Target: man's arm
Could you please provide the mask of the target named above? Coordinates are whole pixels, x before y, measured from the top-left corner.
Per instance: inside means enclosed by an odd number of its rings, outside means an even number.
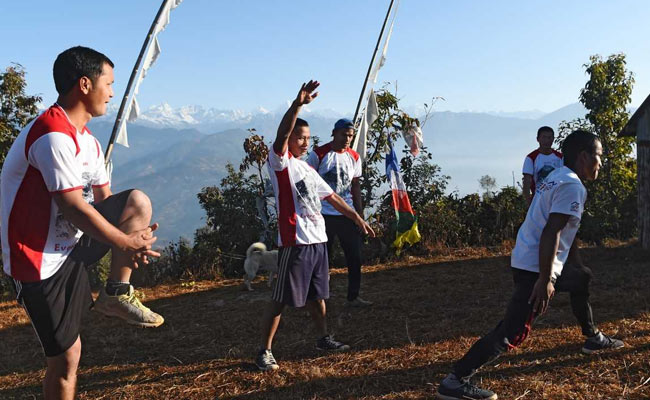
[[[123,251],[137,253],[136,257],[149,256],[158,257],[161,255],[150,248],[157,238],[152,234],[157,228],[157,223],[142,230],[129,233],[124,233],[110,223],[93,207],[85,201],[82,196],[82,189],[72,191],[55,193],[53,197],[65,219],[69,221],[85,233],[97,240],[119,249]]]
[[[363,216],[363,207],[362,200],[360,183],[359,178],[352,178],[351,190],[352,198],[354,207],[357,213],[361,216]]]
[[[93,192],[93,198],[95,203],[98,203],[106,199],[112,195],[111,189],[110,188],[108,184],[100,187],[94,187],[92,188]]]
[[[532,191],[531,191],[533,179],[532,175],[524,173],[523,176],[523,187],[522,189],[524,197],[526,200],[528,204],[530,204],[532,199]]]
[[[325,198],[335,209],[345,216],[350,219],[362,230],[364,234],[370,235],[371,237],[375,237],[375,233],[366,221],[353,209],[338,195],[336,193],[332,193],[331,195]]]
[[[552,276],[552,268],[554,259],[557,253],[560,235],[561,230],[565,227],[570,217],[568,214],[551,213],[541,235],[539,247],[539,276],[529,300],[529,304],[533,304],[533,310],[539,314],[543,314],[546,310],[550,300],[554,294],[554,286],[551,280]]]
[[[582,259],[581,254],[578,243],[578,239],[575,238],[570,249],[568,257],[568,262],[579,269],[586,273],[589,277],[593,279],[593,273],[591,269],[585,265]]]
[[[278,128],[276,138],[273,144],[273,150],[278,154],[284,154],[287,150],[289,138],[295,126],[295,123],[301,108],[303,105],[311,103],[312,100],[318,96],[318,92],[314,92],[321,83],[311,80],[307,83],[302,85],[300,90],[297,96],[283,117]]]

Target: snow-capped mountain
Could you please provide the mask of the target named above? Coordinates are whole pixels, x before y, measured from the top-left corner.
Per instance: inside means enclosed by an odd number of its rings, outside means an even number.
[[[275,131],[280,120],[288,106],[282,105],[278,106],[276,110],[272,111],[260,106],[251,111],[208,108],[198,105],[188,105],[177,108],[172,107],[167,102],[142,110],[137,120],[132,124],[152,128],[195,129],[203,133],[213,133],[228,129],[247,129],[254,128],[261,132]],[[304,106],[303,115],[317,131],[329,132],[334,121],[345,116],[335,110],[329,109],[321,109],[314,111]],[[106,115],[98,119],[105,121],[114,121],[119,107],[115,104],[111,104]]]

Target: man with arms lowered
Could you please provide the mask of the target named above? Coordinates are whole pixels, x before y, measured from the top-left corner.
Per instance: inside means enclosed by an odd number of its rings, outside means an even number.
[[[131,190],[112,195],[100,145],[85,126],[91,118],[105,114],[107,104],[113,95],[113,63],[104,55],[92,49],[79,46],[60,53],[54,64],[53,73],[58,96],[57,102],[28,124],[18,136],[9,151],[0,178],[3,265],[5,272],[13,278],[18,302],[24,307],[45,353],[47,366],[43,387],[45,399],[73,399],[76,386],[76,374],[81,352],[79,332],[82,316],[93,304],[86,267],[95,263],[112,249],[111,269],[107,283],[95,304],[95,309],[107,315],[117,316],[134,325],[155,327],[163,323],[163,318],[142,305],[134,295],[129,281],[132,268],[148,263],[148,257],[160,255],[151,249],[157,224],[150,225],[151,205],[147,196],[140,191]]]
[[[363,215],[359,178],[361,174],[361,161],[358,153],[350,148],[350,144],[354,136],[354,125],[350,119],[340,119],[335,124],[332,134],[332,141],[322,146],[315,148],[309,156],[307,161],[321,176],[338,195],[345,200],[348,205],[356,210],[359,215]],[[364,300],[359,297],[361,278],[361,248],[362,240],[361,235],[354,222],[340,213],[326,201],[322,201],[322,212],[325,221],[328,244],[328,256],[331,256],[332,249],[335,238],[338,237],[345,255],[348,272],[348,291],[346,305],[354,307],[363,307],[372,305],[372,302]]]
[[[272,294],[272,298],[262,319],[262,342],[255,361],[260,370],[276,370],[278,365],[271,351],[272,342],[280,321],[282,311],[286,304],[293,307],[307,307],[317,330],[316,348],[326,351],[347,351],[349,346],[335,340],[327,331],[325,299],[329,298],[329,270],[327,252],[325,224],[321,211],[321,200],[327,200],[334,208],[353,221],[363,232],[374,236],[372,229],[342,198],[335,193],[313,168],[299,158],[307,153],[309,146],[310,130],[306,121],[297,118],[302,106],[311,103],[317,96],[318,81],[310,81],[301,87],[300,91],[281,121],[267,164],[274,190],[278,215],[279,251],[278,279]]]
[[[589,296],[588,287],[592,271],[582,263],[575,239],[583,211],[587,193],[582,182],[596,179],[601,164],[602,146],[597,137],[589,132],[578,130],[567,136],[562,145],[565,161],[564,166],[554,170],[538,188],[524,222],[519,230],[511,258],[511,262],[514,284],[514,291],[506,309],[505,316],[492,331],[478,340],[454,366],[452,372],[440,384],[436,398],[447,400],[460,399],[495,400],[496,394],[473,385],[468,380],[482,366],[495,359],[501,354],[520,345],[528,335],[535,317],[544,313],[556,290],[570,292],[572,309],[582,328],[582,332],[587,338],[582,348],[583,353],[590,354],[603,350],[622,347],[624,342],[606,336],[596,328],[588,300]],[[569,259],[572,266],[565,265]]]
[[[537,187],[541,185],[549,174],[555,169],[563,165],[562,153],[553,149],[552,146],[554,139],[554,130],[548,126],[543,126],[538,129],[537,136],[537,140],[540,147],[526,156],[522,169],[523,179],[523,194],[529,206],[535,193]]]

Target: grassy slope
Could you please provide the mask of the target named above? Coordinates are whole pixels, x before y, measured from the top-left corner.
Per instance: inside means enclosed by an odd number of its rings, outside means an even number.
[[[259,317],[270,290],[260,280],[251,293],[241,291],[240,281],[206,282],[166,285],[144,290],[146,304],[166,317],[166,323],[161,328],[143,331],[90,312],[82,331],[83,351],[79,379],[79,399],[177,399],[232,398],[245,399],[330,398],[401,399],[431,398],[435,386],[476,338],[494,326],[502,314],[512,287],[507,255],[470,251],[434,259],[413,259],[397,264],[364,268],[363,297],[377,302],[371,310],[349,310],[343,307],[347,282],[344,270],[335,270],[332,279],[332,299],[328,302],[330,326],[338,338],[352,345],[352,353],[323,355],[314,349],[314,336],[308,316],[301,310],[286,311],[273,349],[282,369],[274,373],[256,373],[251,361],[259,340]],[[571,313],[568,294],[557,294],[548,313],[536,322],[531,336],[520,348],[504,356],[477,374],[483,385],[498,392],[502,399],[579,399],[650,398],[650,255],[635,248],[622,247],[607,249],[586,249],[584,255],[596,275],[591,298],[596,320],[605,332],[624,339],[627,347],[590,358],[579,353],[583,339]],[[0,399],[39,397],[44,363],[41,351],[24,312],[9,301],[0,303]]]

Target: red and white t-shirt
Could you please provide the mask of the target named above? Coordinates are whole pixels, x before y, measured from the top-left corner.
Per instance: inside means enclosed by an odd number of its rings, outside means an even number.
[[[563,157],[561,153],[553,149],[550,154],[547,155],[542,153],[537,149],[526,156],[521,173],[531,175],[533,178],[533,182],[532,186],[533,192],[541,185],[549,174],[554,170],[562,166],[563,166]]]
[[[45,111],[22,130],[9,151],[3,166],[0,178],[0,200],[2,248],[4,271],[15,279],[24,282],[34,282],[46,279],[51,276],[59,269],[82,235],[81,231],[64,218],[53,198],[53,193],[82,190],[84,199],[91,203],[93,199],[92,188],[109,185],[100,144],[85,126],[82,132],[78,132],[60,106],[54,105]]]
[[[511,256],[511,267],[539,273],[539,248],[542,232],[546,225],[551,213],[565,214],[570,216],[566,226],[561,230],[557,252],[553,260],[552,271],[555,278],[560,276],[579,227],[587,195],[586,190],[579,177],[570,168],[563,166],[553,171],[538,188],[530,206],[524,222],[518,232],[516,243]]]
[[[343,198],[350,207],[354,208],[351,190],[352,179],[360,177],[362,173],[361,164],[359,154],[350,148],[337,152],[332,150],[331,142],[314,149],[307,159],[307,163],[315,169],[323,179],[332,189],[336,193]],[[322,204],[322,215],[343,215],[330,204],[326,200]]]
[[[327,242],[327,238],[324,219],[321,214],[321,200],[333,194],[332,190],[316,171],[305,162],[294,157],[287,150],[283,155],[278,155],[272,150],[269,154],[268,167],[274,191],[278,216],[278,226],[279,230],[278,245],[282,247],[320,243]]]

